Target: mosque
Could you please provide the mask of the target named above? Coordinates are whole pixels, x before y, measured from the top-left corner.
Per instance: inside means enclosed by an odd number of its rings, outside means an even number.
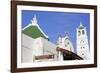
[[[49,39],[49,35],[48,37],[47,34],[45,34],[38,24],[38,22],[36,16],[36,14],[31,21],[31,23],[26,26],[22,29],[22,42],[21,57],[21,61],[26,63],[29,62],[29,63],[36,62],[51,61],[56,61],[71,60],[88,60],[89,58],[89,46],[88,41],[86,28],[81,24],[83,23],[80,23],[80,25],[77,29],[76,31],[77,37],[76,41],[77,45],[76,46],[77,52],[76,54],[74,50],[73,43],[71,41],[69,36],[68,35],[67,33],[64,37],[59,36],[56,44],[52,43]]]

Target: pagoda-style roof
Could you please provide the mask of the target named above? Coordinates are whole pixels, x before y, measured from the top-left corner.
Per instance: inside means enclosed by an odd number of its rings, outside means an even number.
[[[22,33],[23,33],[29,36],[30,37],[36,39],[34,38],[42,37],[46,38],[38,28],[37,26],[32,26],[31,24],[31,26],[23,30]]]
[[[22,31],[22,33],[23,33],[29,36],[30,37],[35,39],[36,38],[41,37],[49,39],[48,38],[48,37],[39,26],[37,21],[36,14],[31,21],[31,23],[24,27]]]

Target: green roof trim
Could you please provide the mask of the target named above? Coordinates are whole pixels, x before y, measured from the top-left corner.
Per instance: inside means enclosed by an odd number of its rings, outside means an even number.
[[[22,33],[27,34],[25,35],[31,36],[29,37],[36,39],[34,38],[42,37],[46,38],[38,28],[37,26],[32,26],[31,24],[31,26],[23,30],[22,29]]]

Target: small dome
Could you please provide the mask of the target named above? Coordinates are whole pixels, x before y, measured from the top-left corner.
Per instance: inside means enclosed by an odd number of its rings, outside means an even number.
[[[84,27],[80,21],[80,26],[77,28],[82,29],[84,28]]]

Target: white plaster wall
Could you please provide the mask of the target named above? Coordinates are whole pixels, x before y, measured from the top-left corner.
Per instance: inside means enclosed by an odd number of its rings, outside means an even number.
[[[34,44],[33,49],[33,54],[34,56],[38,56],[43,55],[43,43],[41,39],[41,37],[38,38],[34,40],[34,42],[33,46]]]
[[[24,34],[22,34],[22,40],[21,44],[22,42],[21,51],[21,60],[23,63],[28,62],[33,62],[33,48],[34,44],[33,46],[34,42],[34,39]]]
[[[44,39],[42,39],[43,43],[44,48],[43,46],[44,50],[44,51],[48,51],[53,54],[57,54],[56,48],[57,46],[49,41]]]
[[[57,60],[57,59],[56,55],[57,57],[56,45],[52,43],[46,39],[45,39],[41,37],[34,39],[33,39],[30,37],[24,34],[22,34],[22,52],[21,50],[22,56],[22,62],[33,62],[33,61],[35,57],[36,56],[40,56],[45,54],[46,55],[55,55],[55,59]],[[29,57],[29,58],[28,59],[28,57]]]
[[[33,61],[33,51],[32,53],[33,49],[25,48],[27,47],[22,47],[21,54],[21,62],[24,63],[32,63]]]
[[[23,46],[29,48],[33,48],[34,47],[33,43],[34,45],[34,39],[24,34],[22,34],[22,43],[21,41],[22,45]]]

